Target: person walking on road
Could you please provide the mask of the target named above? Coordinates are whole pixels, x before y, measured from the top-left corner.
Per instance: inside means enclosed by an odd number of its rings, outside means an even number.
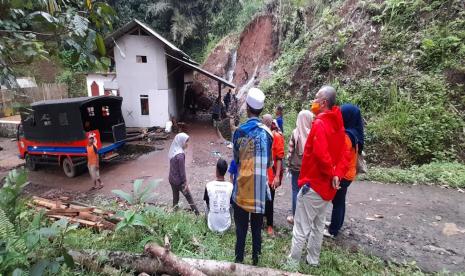
[[[308,110],[303,110],[299,112],[296,123],[296,128],[292,132],[289,142],[288,147],[288,167],[291,175],[292,195],[292,216],[288,216],[287,219],[288,223],[293,224],[294,220],[295,211],[296,207],[297,195],[299,191],[298,183],[298,179],[300,172],[301,168],[302,158],[306,141],[311,128],[314,117],[313,113]]]
[[[267,179],[267,170],[271,165],[271,157],[272,135],[267,127],[263,125],[258,117],[262,111],[264,106],[265,96],[262,91],[256,88],[251,88],[248,92],[246,99],[248,120],[237,128],[233,137],[233,154],[235,163],[238,169],[237,183],[234,183],[233,196],[232,196],[236,229],[235,262],[242,263],[244,259],[245,244],[248,226],[250,220],[252,236],[252,259],[254,266],[258,263],[261,250],[261,232],[265,210],[265,202],[269,197],[269,193]]]
[[[185,150],[187,149],[188,145],[189,136],[185,133],[178,133],[175,137],[172,143],[169,151],[168,156],[170,163],[169,178],[169,182],[171,186],[173,194],[173,207],[177,208],[179,201],[179,194],[180,192],[184,195],[190,206],[192,210],[197,215],[199,215],[199,212],[194,202],[188,187],[186,175],[185,164]]]
[[[345,214],[345,202],[347,190],[352,181],[355,179],[357,172],[357,160],[358,154],[361,154],[364,146],[364,135],[363,122],[360,110],[358,107],[352,104],[345,104],[341,106],[341,110],[346,134],[345,140],[346,146],[350,152],[350,159],[347,173],[345,175],[341,181],[340,186],[333,200],[332,199],[333,206],[330,224],[327,231],[325,229],[324,236],[335,238],[338,235],[339,231],[343,225]]]
[[[297,196],[297,203],[293,229],[292,246],[289,257],[291,262],[299,262],[302,254],[302,249],[307,241],[307,251],[306,262],[311,265],[318,265],[323,236],[324,224],[327,210],[339,187],[340,181],[347,171],[349,152],[345,144],[345,133],[341,111],[336,105],[336,90],[330,86],[323,86],[316,95],[312,105],[312,111],[316,116],[305,145],[300,174],[298,184],[301,188]]]

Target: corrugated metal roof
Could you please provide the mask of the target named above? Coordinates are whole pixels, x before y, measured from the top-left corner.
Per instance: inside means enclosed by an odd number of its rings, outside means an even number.
[[[185,60],[180,60],[182,59],[177,58],[166,53],[165,54],[166,56],[186,66],[203,74],[210,78],[211,78],[220,82],[232,88],[233,88],[237,87],[232,83],[231,83],[226,80],[207,71],[197,66],[196,65]]]

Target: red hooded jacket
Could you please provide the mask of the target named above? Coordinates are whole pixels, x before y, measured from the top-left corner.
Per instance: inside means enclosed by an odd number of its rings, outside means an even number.
[[[346,147],[345,140],[345,133],[341,111],[336,105],[331,109],[319,114],[313,122],[311,130],[305,145],[301,169],[298,182],[299,188],[308,183],[311,188],[321,196],[323,200],[329,201],[333,199],[337,190],[332,187],[332,178],[337,175],[341,180],[347,172],[350,156],[350,150]]]

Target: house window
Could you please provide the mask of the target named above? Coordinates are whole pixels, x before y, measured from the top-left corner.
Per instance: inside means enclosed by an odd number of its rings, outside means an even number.
[[[110,115],[109,106],[102,106],[102,116],[105,117],[111,116]]]
[[[91,117],[95,116],[95,114],[94,107],[87,107],[87,109],[89,117]]]
[[[136,58],[136,62],[139,63],[147,63],[147,56],[137,55]]]
[[[148,95],[140,95],[141,113],[141,115],[149,115],[149,102]]]
[[[60,126],[67,126],[68,124],[67,113],[59,113],[59,122]]]
[[[44,113],[41,118],[41,122],[42,122],[44,126],[50,126],[52,124],[51,120],[51,116],[48,114]]]

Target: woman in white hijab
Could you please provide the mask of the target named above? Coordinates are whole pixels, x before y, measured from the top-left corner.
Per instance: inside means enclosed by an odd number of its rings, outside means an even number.
[[[313,113],[308,110],[302,110],[298,115],[296,125],[296,127],[293,131],[289,141],[288,152],[288,166],[291,173],[292,179],[292,216],[287,216],[287,221],[292,225],[294,221],[293,217],[295,213],[297,195],[299,191],[298,184],[298,178],[300,173],[300,169],[306,141],[311,129],[311,127],[314,117]]]
[[[193,210],[198,216],[199,212],[194,202],[189,190],[187,183],[186,173],[185,166],[185,150],[187,149],[188,145],[189,136],[185,133],[178,133],[175,137],[172,143],[169,151],[168,156],[170,163],[169,178],[169,182],[171,186],[173,193],[173,207],[177,208],[179,200],[179,192],[181,192],[186,198],[192,210]]]

